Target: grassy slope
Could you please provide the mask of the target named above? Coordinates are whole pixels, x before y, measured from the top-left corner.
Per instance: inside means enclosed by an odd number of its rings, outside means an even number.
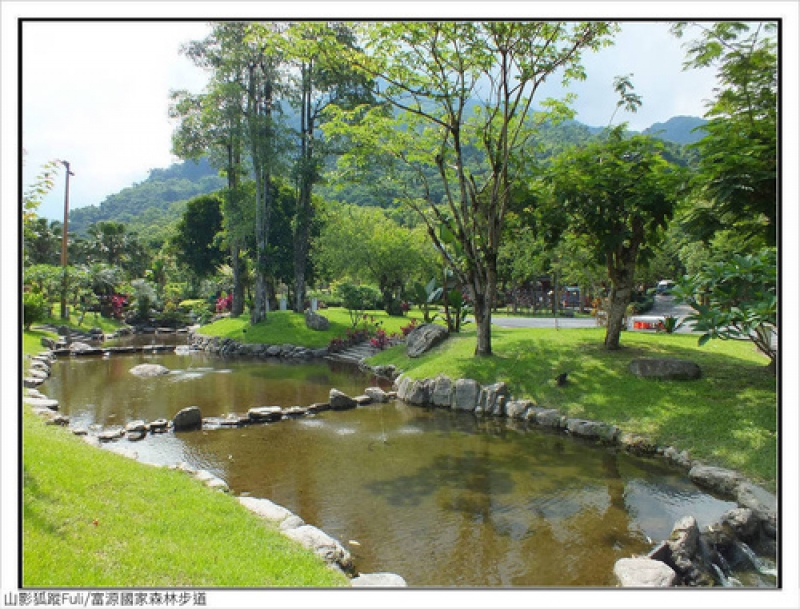
[[[251,327],[248,316],[244,315],[237,318],[224,318],[201,328],[199,332],[206,335],[227,337],[245,343],[291,344],[312,348],[326,347],[332,338],[345,336],[346,331],[352,326],[348,311],[342,308],[330,308],[318,312],[330,321],[330,328],[325,331],[315,331],[306,327],[303,315],[287,311],[275,311],[268,314],[267,320]],[[358,327],[362,328],[366,323],[371,329],[377,322],[389,334],[400,333],[400,328],[410,323],[413,313],[408,317],[392,317],[381,311],[367,311],[368,319],[359,321]]]
[[[515,396],[531,398],[540,406],[556,408],[571,416],[614,423],[624,430],[643,434],[660,444],[688,450],[693,458],[735,469],[774,489],[776,477],[777,400],[775,378],[765,370],[767,361],[748,342],[714,341],[699,349],[696,336],[625,333],[622,341],[624,348],[617,352],[607,352],[602,347],[603,330],[493,329],[494,357],[474,359],[475,331],[454,337],[419,359],[406,358],[403,345],[382,353],[369,360],[373,364],[393,363],[414,378],[427,378],[442,374],[454,378],[472,378],[484,383],[506,381]],[[669,382],[637,378],[627,371],[628,362],[639,357],[677,357],[696,361],[703,369],[703,379],[689,382]],[[563,371],[569,372],[569,384],[558,388],[552,379]]]
[[[89,446],[65,430],[44,425],[27,409],[23,409],[23,581],[26,586],[132,587],[220,586],[346,586],[346,578],[326,567],[321,560],[239,506],[235,498],[209,490],[183,473],[150,467]],[[23,345],[26,355],[41,351],[39,340],[48,333],[34,331],[23,334]]]

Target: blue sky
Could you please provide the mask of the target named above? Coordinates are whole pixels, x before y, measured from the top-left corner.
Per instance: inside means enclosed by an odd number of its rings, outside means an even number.
[[[147,177],[148,169],[167,166],[176,160],[170,153],[170,136],[174,125],[167,117],[169,91],[175,89],[202,90],[206,75],[178,52],[181,43],[200,38],[209,30],[204,22],[26,22],[23,27],[22,65],[23,69],[22,103],[24,162],[23,182],[29,185],[43,163],[52,158],[67,159],[76,173],[70,184],[70,207],[100,204],[105,197]],[[611,83],[616,75],[633,74],[634,86],[645,102],[637,114],[618,114],[614,121],[626,120],[637,131],[677,115],[701,116],[705,111],[704,102],[711,97],[715,80],[713,71],[682,70],[684,55],[680,41],[670,34],[666,22],[625,22],[614,46],[584,57],[588,80],[576,84],[578,120],[594,126],[608,124],[617,102]],[[40,215],[57,219],[63,217],[63,188],[59,183],[39,210]],[[559,95],[557,88],[548,87],[547,95]]]

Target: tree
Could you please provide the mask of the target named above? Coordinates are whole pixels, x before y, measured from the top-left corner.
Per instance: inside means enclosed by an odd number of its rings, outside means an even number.
[[[208,154],[213,165],[223,170],[228,181],[223,200],[223,221],[226,242],[230,249],[230,265],[233,282],[231,315],[238,316],[244,311],[244,286],[242,253],[245,241],[254,230],[254,222],[246,213],[246,194],[243,187],[243,179],[249,171],[243,158],[245,142],[245,89],[246,67],[240,56],[245,44],[246,24],[239,22],[223,22],[215,25],[210,36],[204,40],[191,42],[182,51],[199,66],[211,71],[212,77],[204,94],[192,95],[185,91],[172,92],[171,117],[181,121],[173,136],[173,151],[183,158],[199,158]]]
[[[773,342],[777,325],[777,276],[776,253],[773,248],[767,248],[755,255],[734,255],[726,260],[708,265],[698,273],[685,276],[672,291],[676,297],[690,305],[696,312],[686,318],[686,322],[694,324],[694,330],[703,332],[698,341],[701,346],[712,339],[747,339],[753,342],[760,352],[770,359],[769,369],[774,375],[776,367],[777,350]]]
[[[530,141],[532,123],[570,114],[564,103],[548,99],[540,104],[545,110],[532,119],[535,96],[543,82],[559,72],[564,82],[584,76],[579,62],[582,51],[601,47],[615,28],[608,23],[516,22],[416,22],[368,24],[363,31],[367,55],[350,54],[349,60],[377,82],[375,95],[385,106],[359,110],[360,130],[352,129],[355,113],[340,113],[341,130],[356,142],[355,151],[380,151],[413,173],[414,184],[405,175],[398,185],[406,191],[405,201],[426,222],[430,239],[446,259],[461,284],[468,290],[477,326],[476,355],[491,356],[491,316],[497,289],[497,261],[505,217],[511,202],[511,189],[524,166],[522,158]],[[356,159],[342,169],[359,168],[364,158],[351,154]],[[460,247],[449,248],[440,236],[454,237]],[[445,200],[435,197],[434,183],[441,185]]]
[[[221,230],[222,220],[220,209],[221,202],[219,197],[215,195],[202,195],[187,202],[186,208],[176,228],[176,232],[172,239],[172,247],[175,252],[176,260],[187,267],[196,279],[201,279],[215,272],[217,266],[223,262],[223,254],[215,242],[216,235]]]
[[[367,208],[355,206],[332,205],[324,217],[323,225],[314,245],[314,257],[331,278],[349,277],[355,280],[376,284],[382,295],[385,310],[390,313],[399,313],[399,300],[403,292],[413,279],[427,279],[435,272],[434,253],[422,227],[412,228],[404,227],[392,220],[385,211],[379,208]]]
[[[352,69],[344,53],[339,51],[343,48],[355,49],[355,38],[351,30],[345,23],[301,22],[292,24],[286,32],[285,54],[288,61],[296,69],[290,71],[289,95],[291,103],[299,113],[299,128],[297,136],[299,150],[295,161],[294,174],[297,185],[297,201],[293,224],[294,242],[294,311],[303,312],[312,225],[315,211],[312,201],[312,190],[321,178],[321,168],[326,150],[325,139],[318,137],[318,129],[323,121],[325,108],[333,103],[346,107],[368,98],[368,88],[362,75]]]
[[[701,202],[689,216],[687,224],[704,240],[708,240],[714,232],[723,229],[734,229],[748,235],[758,235],[766,245],[775,245],[777,237],[777,59],[774,23],[719,22],[692,24],[701,31],[699,39],[689,42],[687,53],[686,68],[717,66],[719,86],[705,116],[709,121],[704,127],[708,135],[692,146],[700,153],[699,170],[693,184]],[[673,25],[675,35],[683,36],[690,26],[686,22]]]
[[[684,178],[681,169],[667,162],[661,155],[662,143],[646,136],[625,137],[623,124],[609,131],[607,140],[577,148],[558,156],[552,164],[549,180],[553,187],[557,202],[562,206],[567,219],[566,226],[569,232],[586,237],[599,257],[604,261],[611,285],[605,347],[610,350],[618,349],[626,308],[631,299],[637,263],[657,241],[660,232],[671,217]]]

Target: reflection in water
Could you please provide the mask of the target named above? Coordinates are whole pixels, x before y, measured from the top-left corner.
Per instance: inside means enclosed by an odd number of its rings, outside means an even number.
[[[223,477],[235,493],[271,498],[343,542],[358,541],[350,549],[360,572],[389,571],[399,573],[413,586],[610,586],[614,561],[650,550],[651,542],[668,536],[676,519],[692,513],[702,526],[713,522],[733,504],[713,499],[658,461],[640,459],[536,429],[525,431],[504,422],[439,409],[429,410],[392,402],[268,425],[150,436],[132,445],[143,460],[158,463],[185,461]],[[326,400],[331,386],[355,396],[373,381],[350,367],[335,367],[323,361],[296,365],[259,360],[225,360],[201,354],[152,356],[138,355],[86,360],[75,358],[58,362],[44,392],[59,401],[76,424],[122,424],[133,419],[169,418],[186,405],[198,405],[205,416],[220,416],[262,405],[293,406]],[[174,372],[151,380],[131,376],[130,368],[145,361],[163,364]]]

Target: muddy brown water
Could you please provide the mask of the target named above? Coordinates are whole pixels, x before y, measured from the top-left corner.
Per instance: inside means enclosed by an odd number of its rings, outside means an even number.
[[[164,464],[184,461],[197,468],[207,469],[224,479],[235,494],[270,498],[341,541],[351,552],[360,572],[390,571],[402,575],[411,586],[614,586],[612,568],[617,559],[648,552],[655,542],[668,536],[677,518],[693,514],[701,526],[711,524],[735,504],[718,499],[698,489],[681,473],[658,460],[639,458],[551,432],[493,419],[477,419],[471,414],[415,407],[398,401],[259,426],[151,435],[138,442],[120,441],[137,452],[141,461]],[[354,396],[376,381],[351,366],[324,361],[296,364],[254,359],[223,359],[203,353],[60,358],[42,391],[58,401],[74,426],[123,425],[131,420],[169,418],[185,406],[198,405],[205,417],[244,412],[255,406],[303,406],[326,400],[332,386]],[[131,374],[130,369],[141,362],[160,363],[172,371],[169,375],[144,380]]]

